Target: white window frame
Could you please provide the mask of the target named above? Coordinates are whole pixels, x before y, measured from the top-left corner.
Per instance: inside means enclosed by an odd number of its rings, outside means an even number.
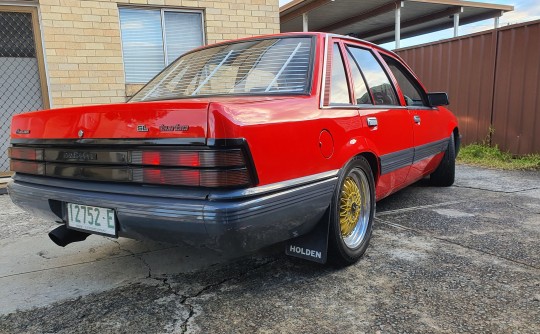
[[[204,10],[200,9],[188,9],[166,8],[154,8],[157,9],[161,9],[161,19],[162,33],[165,62],[165,66],[169,66],[168,57],[167,42],[166,35],[165,12],[170,12],[191,13],[197,13],[201,14],[202,40],[203,46],[207,44],[206,39],[205,29]]]
[[[199,13],[201,18],[202,36],[202,46],[207,45],[206,34],[205,17],[205,13],[204,9],[196,9],[178,8],[143,6],[119,5],[118,8],[119,25],[122,57],[122,61],[124,69],[124,80],[127,85],[134,84],[132,85],[142,84],[144,83],[131,83],[127,82],[126,77],[125,65],[123,62],[124,56],[123,58],[124,53],[122,40],[122,31],[120,21],[120,9],[124,8],[128,9],[151,10],[160,10],[161,27],[163,46],[164,64],[165,64],[164,68],[170,64],[168,61],[168,55],[166,35],[165,16],[165,12],[193,13]]]

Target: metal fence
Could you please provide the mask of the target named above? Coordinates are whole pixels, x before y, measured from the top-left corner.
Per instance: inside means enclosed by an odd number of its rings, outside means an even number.
[[[3,11],[0,5],[0,172],[9,171],[9,163],[6,152],[9,145],[10,126],[11,118],[15,114],[44,108],[38,62],[36,55],[36,46],[34,37],[32,13],[24,12]]]
[[[464,143],[488,141],[492,144],[516,154],[540,153],[540,20],[516,25],[508,26],[494,30],[399,50],[396,51],[416,72],[430,91],[447,91],[451,102],[450,108],[458,117]]]

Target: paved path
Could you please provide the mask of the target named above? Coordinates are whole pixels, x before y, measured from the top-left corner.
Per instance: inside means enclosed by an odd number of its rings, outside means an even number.
[[[340,270],[284,257],[281,245],[241,259],[223,255],[210,249],[90,236],[87,241],[60,248],[49,241],[46,234],[55,224],[38,220],[16,208],[5,194],[0,197],[0,333],[96,333],[151,333],[174,332],[212,333],[258,333],[403,332],[540,333],[540,172],[505,172],[459,166],[455,186],[448,188],[432,188],[421,182],[379,202],[373,239],[365,257],[356,265]]]

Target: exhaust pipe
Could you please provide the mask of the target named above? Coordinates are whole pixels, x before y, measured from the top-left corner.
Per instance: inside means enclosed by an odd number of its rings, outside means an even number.
[[[53,242],[59,246],[64,247],[69,244],[75,242],[83,241],[91,234],[87,233],[69,229],[65,225],[61,225],[50,232],[48,235]]]

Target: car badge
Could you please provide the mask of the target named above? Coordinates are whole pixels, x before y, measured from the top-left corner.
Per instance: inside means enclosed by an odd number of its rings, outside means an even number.
[[[82,129],[78,131],[78,137],[81,138],[84,136],[84,132]]]
[[[138,125],[137,127],[137,131],[140,132],[148,132],[149,130],[147,126],[145,125]]]
[[[97,160],[97,153],[89,152],[64,151],[62,156],[62,160],[66,160],[67,161],[71,160],[82,161],[86,161]]]
[[[163,124],[159,126],[159,130],[162,132],[184,132],[189,130],[189,126],[187,125],[178,124],[172,125],[167,125]]]
[[[16,134],[30,134],[30,130],[28,129],[17,129],[16,132]]]

